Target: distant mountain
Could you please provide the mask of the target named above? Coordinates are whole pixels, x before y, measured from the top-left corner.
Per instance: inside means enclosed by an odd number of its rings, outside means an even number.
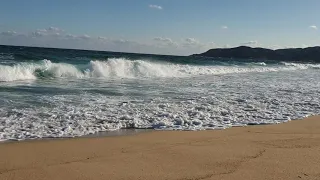
[[[240,47],[231,48],[227,48],[211,49],[201,54],[195,54],[191,56],[195,56],[211,57],[220,58],[224,58],[245,59],[268,60],[270,60],[291,61],[306,62],[320,62],[320,47],[297,48],[284,49],[280,49],[274,50],[262,48],[253,48],[245,46],[238,46]]]

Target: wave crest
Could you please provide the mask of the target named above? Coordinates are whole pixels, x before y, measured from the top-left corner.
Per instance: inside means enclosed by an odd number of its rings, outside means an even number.
[[[306,64],[284,63],[281,65],[273,65],[269,66],[264,63],[238,66],[207,65],[207,66],[180,64],[154,62],[145,60],[129,60],[122,58],[111,58],[105,61],[94,60],[85,65],[77,65],[65,63],[55,63],[45,59],[39,62],[27,63],[21,63],[13,65],[0,65],[0,81],[30,80],[40,78],[117,78],[137,78],[160,77],[180,77],[202,75],[209,75],[233,73],[266,72],[289,70],[307,69],[311,68],[320,69],[320,64]]]
[[[86,75],[90,77],[118,77],[125,78],[146,77],[169,77],[180,76],[181,74],[169,64],[161,64],[140,60],[135,60],[133,61],[120,58],[113,58],[106,61],[90,61],[89,67],[86,71]]]
[[[36,79],[36,77],[34,74],[34,69],[32,65],[28,64],[19,64],[12,66],[4,65],[0,65],[0,81],[8,81],[25,80]]]
[[[320,69],[320,64],[309,64],[295,63],[281,62],[281,64],[283,64],[285,66],[291,67],[295,67],[301,69],[310,69],[308,68],[315,69]]]

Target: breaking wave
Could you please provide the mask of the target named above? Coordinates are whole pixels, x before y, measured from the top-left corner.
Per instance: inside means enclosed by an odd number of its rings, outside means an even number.
[[[282,64],[289,67],[295,67],[299,69],[310,69],[308,68],[316,69],[320,69],[320,64],[309,64],[295,63],[281,62],[281,64]]]
[[[310,69],[308,68],[318,69],[320,68],[320,64],[309,64],[283,63],[279,65],[268,65],[263,62],[253,65],[248,66],[246,65],[223,65],[225,66],[217,65],[203,65],[177,64],[165,62],[157,62],[145,60],[130,60],[122,58],[111,58],[106,61],[93,60],[84,65],[80,65],[64,63],[54,63],[47,59],[37,62],[27,62],[10,65],[0,65],[0,81],[32,80],[40,78],[137,78],[160,77],[181,77],[203,75],[210,75],[234,73],[263,72],[282,71],[289,70]]]

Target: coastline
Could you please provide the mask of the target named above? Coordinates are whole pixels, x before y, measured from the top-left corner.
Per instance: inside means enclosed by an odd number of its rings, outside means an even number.
[[[79,138],[102,138],[107,137],[126,136],[130,136],[135,135],[141,133],[147,133],[151,131],[153,131],[153,129],[117,129],[119,130],[109,131],[105,131],[92,134],[84,135],[85,136],[67,137],[63,137],[53,138],[49,137],[41,138],[30,139],[16,140],[6,140],[0,141],[0,145],[2,143],[17,143],[24,142],[43,141],[62,140],[72,139]]]
[[[47,140],[14,142],[10,143],[0,143],[0,179],[76,179],[180,179],[315,179],[320,178],[320,158],[319,154],[320,148],[320,116],[315,116],[300,120],[296,120],[281,124],[257,126],[250,126],[238,128],[231,128],[221,131],[153,131],[125,136],[87,137]]]

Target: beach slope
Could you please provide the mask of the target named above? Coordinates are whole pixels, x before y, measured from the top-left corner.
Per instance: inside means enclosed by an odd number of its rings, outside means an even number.
[[[320,179],[320,117],[311,117],[303,120],[292,121],[284,124],[261,126],[253,126],[241,128],[235,128],[219,131],[180,132],[174,131],[155,131],[129,136],[106,137],[96,138],[83,138],[16,142],[0,144],[0,180],[60,180],[64,179],[73,180],[104,180],[108,179],[117,180],[129,179],[133,180],[140,179],[165,180],[189,180],[216,179],[233,180],[244,179],[248,180],[281,179]]]

